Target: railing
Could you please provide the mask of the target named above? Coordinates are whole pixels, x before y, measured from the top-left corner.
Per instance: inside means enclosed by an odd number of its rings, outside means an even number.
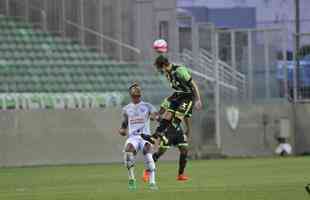
[[[185,63],[191,63],[195,65],[195,68],[192,69],[192,73],[208,81],[213,82],[215,81],[215,71],[214,60],[213,62],[214,57],[208,52],[203,49],[200,49],[198,60],[194,60],[193,54],[190,50],[184,49],[184,50],[181,57]],[[231,66],[224,62],[220,60],[217,60],[219,66],[218,71],[219,69],[219,85],[226,88],[236,91],[237,90],[241,91],[241,93],[244,93],[246,88],[246,80],[245,75],[239,72]]]
[[[80,25],[69,20],[65,19],[65,23],[77,28],[82,31],[85,31],[89,33],[99,37],[105,40],[115,44],[121,47],[123,47],[129,50],[130,50],[138,55],[138,56],[141,55],[141,50],[133,46],[119,41],[111,37],[104,35],[103,34],[91,29]],[[123,61],[123,53],[121,48],[120,47],[119,56],[119,60],[122,61]]]

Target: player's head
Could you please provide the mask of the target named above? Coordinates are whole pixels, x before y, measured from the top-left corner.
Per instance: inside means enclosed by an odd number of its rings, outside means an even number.
[[[162,73],[169,70],[171,65],[167,57],[166,57],[162,55],[161,55],[157,57],[154,64],[158,71]]]
[[[136,81],[132,83],[129,88],[129,93],[131,97],[133,103],[139,103],[141,99],[142,93],[141,88],[138,82],[137,83]]]
[[[153,44],[153,49],[158,53],[167,53],[168,49],[168,43],[163,39],[158,39],[154,41]]]

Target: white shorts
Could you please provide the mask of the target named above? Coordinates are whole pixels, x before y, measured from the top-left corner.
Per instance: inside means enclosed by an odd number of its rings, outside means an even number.
[[[124,147],[124,153],[126,148],[126,147],[129,143],[132,144],[138,154],[139,151],[142,151],[146,143],[152,144],[148,142],[143,139],[142,138],[140,135],[133,135],[135,136],[130,136],[126,141]]]

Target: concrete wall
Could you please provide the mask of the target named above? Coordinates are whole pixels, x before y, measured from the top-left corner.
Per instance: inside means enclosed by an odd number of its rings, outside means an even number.
[[[265,156],[273,154],[277,144],[275,137],[279,134],[280,126],[280,118],[288,118],[290,121],[291,133],[290,141],[293,146],[294,144],[294,115],[292,105],[284,101],[276,101],[274,102],[251,104],[240,104],[239,107],[239,124],[236,130],[231,129],[227,120],[226,111],[226,106],[222,106],[221,119],[221,127],[222,149],[222,154],[230,156]],[[266,121],[266,125],[265,127],[263,121],[265,116]]]
[[[120,108],[108,108],[101,110],[36,110],[2,111],[0,117],[0,166],[16,166],[58,164],[76,164],[122,162],[122,150],[125,139],[117,134],[120,121]],[[310,127],[309,123],[310,109],[310,105],[296,105],[296,125],[294,118],[293,106],[286,102],[274,102],[255,104],[245,104],[239,105],[240,115],[238,126],[236,130],[231,129],[228,123],[226,113],[226,106],[222,105],[221,122],[221,134],[222,144],[221,149],[216,149],[215,142],[215,134],[214,111],[210,110],[207,112],[195,112],[193,118],[193,131],[191,141],[191,155],[195,158],[200,158],[216,154],[220,154],[228,156],[268,156],[273,155],[277,142],[274,137],[279,134],[279,120],[287,117],[290,121],[290,141],[293,146],[294,152],[298,154],[310,151],[310,134],[308,134]],[[163,158],[165,160],[178,160],[177,149],[172,148]],[[265,128],[263,124],[263,116],[266,116],[267,122]]]
[[[296,122],[295,120],[296,126],[296,152],[299,154],[308,153],[309,155],[310,151],[310,125],[309,121],[310,117],[310,105],[308,104],[297,104],[296,106],[295,104],[296,114]]]
[[[103,110],[42,110],[20,111],[2,111],[0,117],[0,166],[13,166],[36,165],[78,163],[99,163],[122,162],[122,151],[125,138],[119,136],[117,132],[120,122],[120,109],[111,108]],[[163,159],[177,159],[175,151],[170,151]]]

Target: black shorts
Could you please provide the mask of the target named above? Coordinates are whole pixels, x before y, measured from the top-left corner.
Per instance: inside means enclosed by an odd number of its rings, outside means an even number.
[[[193,95],[191,94],[183,93],[179,93],[175,92],[174,94],[169,97],[165,98],[164,102],[161,105],[163,108],[173,113],[174,113],[176,118],[182,119],[185,117],[190,117],[192,116],[193,104]]]
[[[161,140],[160,144],[160,148],[170,148],[170,146],[180,147],[183,146],[188,146],[187,137],[184,133],[181,127],[177,128],[173,127],[175,126],[170,126],[165,133],[165,135],[168,140],[168,144],[164,144]]]

